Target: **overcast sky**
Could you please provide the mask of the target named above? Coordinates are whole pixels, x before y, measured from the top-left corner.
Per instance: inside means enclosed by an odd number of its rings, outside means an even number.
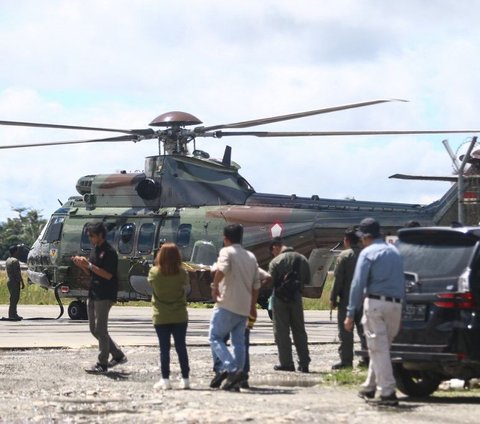
[[[410,101],[390,103],[254,128],[286,131],[480,129],[480,53],[480,2],[472,0],[389,1],[377,0],[283,0],[203,1],[171,0],[1,0],[0,13],[0,120],[25,121],[120,128],[145,128],[157,116],[173,109],[191,113],[208,125],[221,124],[376,99],[401,98]],[[429,136],[325,137],[321,138],[271,139],[248,137],[197,140],[197,147],[220,158],[227,143],[233,147],[233,159],[241,165],[241,174],[260,192],[368,200],[428,203],[440,197],[449,187],[448,183],[388,180],[393,173],[451,175],[451,161],[441,142],[446,137],[454,150],[465,150],[469,135]],[[71,195],[76,195],[75,184],[81,175],[143,170],[144,157],[159,152],[155,140],[138,143],[96,144],[0,150],[0,222],[14,216],[13,207],[32,207],[47,217]],[[102,133],[20,128],[5,126],[0,127],[0,145],[110,136]]]

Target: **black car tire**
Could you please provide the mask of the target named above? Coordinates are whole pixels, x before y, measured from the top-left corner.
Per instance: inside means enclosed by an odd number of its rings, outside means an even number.
[[[442,380],[439,376],[425,371],[417,371],[405,369],[402,364],[394,364],[393,368],[397,386],[400,391],[405,394],[412,397],[425,397],[430,395],[437,390]]]

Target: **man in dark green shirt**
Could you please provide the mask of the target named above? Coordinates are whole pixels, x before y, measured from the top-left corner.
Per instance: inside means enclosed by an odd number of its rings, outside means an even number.
[[[334,281],[330,296],[330,305],[331,309],[338,308],[337,319],[340,344],[338,350],[340,358],[340,362],[333,365],[331,369],[335,370],[353,366],[353,355],[354,339],[353,332],[345,330],[344,326],[349,298],[350,288],[354,273],[358,255],[361,249],[358,236],[355,233],[355,228],[350,228],[345,231],[343,242],[345,249],[338,256],[334,273]],[[355,316],[355,325],[357,329],[357,333],[360,339],[362,349],[367,350],[366,342],[361,322],[362,314],[361,309]],[[368,365],[368,360],[362,360],[358,365]]]
[[[310,360],[308,344],[308,337],[305,329],[302,290],[304,285],[309,284],[311,276],[308,261],[303,255],[284,245],[281,238],[277,237],[271,241],[270,248],[273,258],[269,265],[269,270],[273,283],[273,303],[272,307],[274,336],[278,351],[280,364],[274,366],[275,371],[295,371],[292,353],[292,344],[290,336],[291,331],[298,357],[298,371],[308,373]],[[282,299],[276,294],[276,290],[288,273],[293,271],[297,273],[300,285],[294,294],[292,299]]]
[[[9,319],[18,321],[22,319],[17,312],[17,306],[20,296],[20,289],[24,289],[25,285],[21,274],[20,263],[18,259],[20,254],[20,246],[14,245],[9,248],[10,256],[6,261],[7,285],[10,295],[9,315]]]

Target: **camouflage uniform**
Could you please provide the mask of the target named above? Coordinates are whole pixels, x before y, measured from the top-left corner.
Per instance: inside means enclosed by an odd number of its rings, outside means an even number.
[[[337,262],[334,273],[335,278],[330,297],[330,302],[337,306],[337,323],[338,327],[340,344],[338,350],[341,364],[345,366],[352,366],[353,362],[353,357],[354,337],[353,332],[345,330],[344,326],[349,298],[350,289],[357,260],[361,247],[354,246],[341,252],[337,259]],[[361,323],[362,313],[361,310],[356,313],[354,320],[358,335],[360,339],[362,349],[367,350],[363,327]]]
[[[17,258],[11,256],[6,260],[7,284],[8,289],[10,294],[9,317],[11,319],[18,319],[19,317],[17,313],[17,305],[20,297],[20,293],[21,285],[23,280],[21,274],[20,264]]]

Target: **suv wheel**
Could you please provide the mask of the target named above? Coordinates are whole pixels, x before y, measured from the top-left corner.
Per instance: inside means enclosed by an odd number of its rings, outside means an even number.
[[[405,394],[412,397],[423,397],[431,395],[435,391],[436,391],[442,380],[439,376],[433,374],[426,371],[417,371],[405,369],[402,364],[394,364],[393,368],[397,386],[400,391]]]

